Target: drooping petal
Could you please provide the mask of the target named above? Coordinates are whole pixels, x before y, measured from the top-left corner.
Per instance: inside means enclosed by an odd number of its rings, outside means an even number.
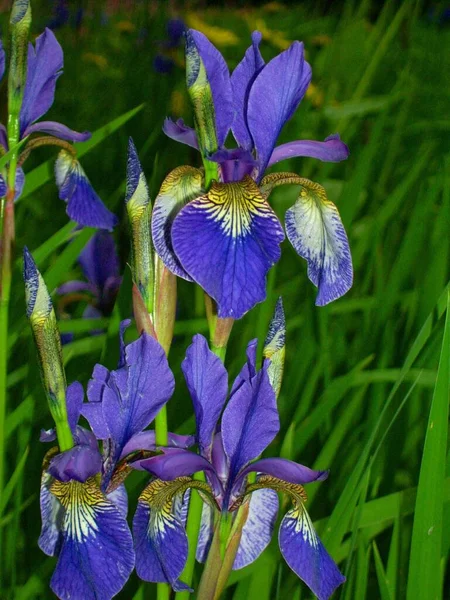
[[[299,464],[287,459],[279,458],[265,458],[252,463],[242,470],[239,476],[239,481],[252,472],[257,472],[272,476],[289,483],[298,484],[305,484],[317,481],[324,481],[328,476],[328,471],[313,470],[303,465]]]
[[[198,333],[194,338],[186,353],[186,357],[182,364],[182,369],[193,403],[196,421],[197,442],[199,446],[201,454],[210,459],[212,439],[218,420],[226,400],[228,388],[228,381],[227,372],[221,360],[211,351],[205,338]]]
[[[59,553],[63,540],[64,508],[57,498],[50,491],[50,489],[53,479],[45,470],[41,477],[40,500],[41,522],[42,522],[41,531],[38,542],[40,548],[47,556],[54,556]]]
[[[125,518],[119,509],[101,493],[93,478],[83,484],[73,481],[65,483],[54,481],[50,488],[51,493],[58,499],[65,511],[63,525],[63,540],[57,565],[49,585],[60,600],[71,600],[75,598],[86,600],[109,600],[118,593],[126,582],[134,567],[134,555],[132,538]]]
[[[102,465],[101,455],[98,450],[86,445],[77,445],[70,449],[55,456],[50,462],[48,469],[48,473],[63,483],[72,480],[83,483],[88,479],[94,476],[101,471]]]
[[[175,169],[167,176],[162,185],[159,193],[155,201],[152,216],[152,233],[155,249],[165,265],[172,273],[189,281],[193,281],[181,264],[173,250],[171,235],[173,220],[185,204],[203,194],[203,176],[200,170],[187,166],[183,166]]]
[[[128,509],[128,496],[126,488],[122,482],[116,489],[111,492],[107,494],[107,498],[118,508],[125,518],[127,517]]]
[[[63,124],[52,121],[42,121],[28,126],[23,133],[23,137],[39,132],[45,133],[58,138],[64,140],[74,143],[75,142],[83,142],[89,140],[92,135],[89,131],[79,132],[72,130]]]
[[[80,255],[78,260],[86,278],[97,290],[97,294],[100,295],[108,280],[112,277],[118,276],[120,268],[119,265],[119,260],[113,236],[107,231],[101,230],[96,232],[86,245]]]
[[[82,226],[98,227],[103,229],[112,230],[118,221],[117,217],[111,212],[106,207],[96,193],[79,162],[63,149],[58,156],[55,166],[55,172],[56,180],[59,190],[59,197],[67,203],[66,211],[69,217]]]
[[[247,519],[242,530],[241,540],[239,546],[233,565],[233,570],[241,569],[255,561],[270,543],[272,536],[277,516],[279,503],[277,494],[274,490],[266,489],[261,489],[252,493],[250,500],[249,511]]]
[[[3,77],[5,70],[5,63],[6,61],[5,57],[5,53],[2,42],[0,39],[0,82]]]
[[[275,394],[268,377],[267,368],[263,367],[255,376],[241,385],[230,399],[223,413],[221,424],[222,437],[225,451],[230,461],[230,476],[232,481],[243,466],[261,454],[265,448],[269,445],[279,431],[279,419]]]
[[[228,67],[222,55],[207,38],[205,35],[198,31],[190,29],[187,33],[186,37],[187,45],[187,55],[189,55],[190,49],[192,42],[201,58],[205,68],[208,81],[211,88],[214,107],[216,126],[217,143],[219,148],[223,145],[230,129],[233,117],[232,95],[231,82]]]
[[[202,563],[206,562],[214,532],[214,512],[210,504],[206,503],[203,503],[201,522],[197,545],[196,556],[196,560]]]
[[[288,49],[271,60],[262,70],[254,81],[250,91],[248,100],[247,119],[248,127],[254,142],[259,163],[259,175],[262,177],[272,154],[277,139],[285,123],[291,118],[302,99],[310,82],[312,73],[309,65],[304,59],[303,43],[294,42]]]
[[[286,514],[281,524],[279,532],[279,541],[280,549],[288,565],[309,587],[319,600],[326,600],[331,596],[335,589],[345,581],[345,577],[341,574],[337,566],[326,550],[315,531],[314,526],[305,508],[302,504],[295,507]]]
[[[166,118],[163,125],[163,132],[170,138],[181,143],[185,144],[198,150],[199,149],[197,137],[195,130],[184,123],[183,119],[178,119],[175,123],[171,118]]]
[[[256,185],[248,176],[242,182],[225,184],[213,183],[209,193],[192,201],[181,210],[173,222],[172,231],[172,241],[174,250],[183,267],[188,273],[218,304],[218,316],[222,318],[240,318],[257,303],[266,297],[266,275],[272,265],[277,262],[280,256],[279,244],[285,237],[276,215],[261,195]]]
[[[52,31],[46,28],[43,34],[37,37],[35,47],[29,43],[27,76],[20,116],[20,131],[22,137],[27,127],[47,112],[53,103],[56,83],[57,78],[61,75],[63,66],[63,51]]]
[[[182,523],[173,513],[174,497],[179,494],[184,494],[190,485],[190,478],[183,478],[175,481],[165,482],[157,479],[149,484],[139,498],[138,505],[133,521],[133,533],[136,556],[136,571],[139,577],[145,581],[156,582],[168,582],[176,592],[191,589],[178,579],[184,568],[188,552],[188,540]]]
[[[260,53],[259,46],[262,37],[260,32],[254,31],[252,34],[252,44],[247,50],[242,60],[234,70],[231,76],[231,82],[233,94],[233,105],[234,113],[232,125],[232,131],[234,136],[240,147],[250,150],[253,148],[253,140],[247,125],[247,109],[248,99],[251,87],[256,77],[264,67],[265,62]]]
[[[286,230],[287,236],[297,253],[308,262],[308,277],[318,288],[318,294],[316,300],[316,305],[323,306],[345,294],[351,287],[353,280],[353,271],[349,245],[345,230],[336,207],[327,197],[323,187],[313,182],[303,179],[301,192],[294,206],[286,212]]]
[[[269,167],[274,164],[293,157],[309,157],[316,158],[325,162],[339,162],[348,158],[349,152],[347,145],[342,141],[337,133],[326,138],[324,142],[305,140],[294,141],[283,144],[275,148],[271,155],[267,166]]]

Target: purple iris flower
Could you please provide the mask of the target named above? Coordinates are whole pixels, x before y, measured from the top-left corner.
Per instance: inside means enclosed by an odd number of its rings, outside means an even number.
[[[58,294],[65,297],[64,302],[69,301],[73,295],[86,292],[91,295],[92,299],[83,313],[83,318],[99,318],[103,316],[109,316],[113,310],[114,304],[121,282],[119,259],[117,253],[113,237],[110,233],[100,230],[95,233],[81,253],[78,260],[87,281],[74,280],[66,282],[58,288]]]
[[[109,600],[123,587],[134,567],[135,559],[132,537],[126,521],[128,502],[123,482],[130,469],[128,461],[155,449],[155,434],[145,430],[171,396],[175,384],[163,348],[152,338],[145,333],[136,341],[126,346],[122,338],[127,322],[121,324],[121,346],[119,367],[111,372],[101,365],[96,365],[87,389],[88,403],[83,403],[84,393],[82,385],[75,381],[67,388],[66,395],[68,418],[76,444],[71,450],[57,454],[51,450],[45,459],[41,490],[42,529],[38,544],[46,554],[59,557],[51,582],[52,591],[61,599],[78,598],[89,600]],[[188,447],[192,442],[192,438],[170,434],[168,439],[173,446]],[[52,441],[56,438],[54,430],[41,433],[41,441]],[[92,431],[77,425],[81,414],[89,421]],[[97,439],[102,440],[103,452],[99,451]]]
[[[279,432],[279,420],[275,395],[268,372],[270,360],[266,359],[260,372],[256,368],[256,341],[249,343],[246,363],[234,383],[227,403],[227,373],[221,361],[209,350],[206,340],[200,335],[196,335],[183,363],[182,368],[193,402],[197,425],[196,441],[199,449],[199,455],[182,448],[162,448],[163,454],[140,462],[140,466],[156,476],[140,497],[133,523],[137,573],[144,580],[170,582],[174,589],[184,589],[185,584],[178,580],[187,558],[187,540],[183,522],[183,500],[189,487],[197,487],[205,499],[202,524],[197,551],[197,560],[204,561],[220,518],[226,513],[236,515],[239,507],[247,505],[248,513],[233,568],[239,569],[255,561],[270,542],[279,508],[277,492],[283,491],[291,498],[292,506],[281,522],[279,533],[279,545],[284,558],[293,571],[307,584],[320,600],[326,600],[345,579],[321,543],[305,508],[306,495],[303,484],[326,479],[328,471],[315,471],[289,460],[278,458],[258,458]],[[195,481],[191,476],[197,471],[205,471],[206,482]],[[257,475],[250,482],[246,477],[252,473]]]
[[[62,72],[63,64],[63,51],[52,31],[46,28],[43,34],[37,37],[35,45],[29,44],[26,82],[20,114],[20,139],[37,133],[45,134],[70,143],[87,141],[91,136],[90,132],[77,132],[70,129],[65,125],[54,121],[38,121],[51,107],[54,101],[56,82]],[[93,189],[84,171],[73,153],[63,150],[56,164],[56,176],[57,184],[60,189],[60,198],[67,202],[67,215],[81,225],[96,227],[111,230],[117,222],[116,216],[108,210]],[[0,145],[6,153],[9,149],[6,128],[0,124]],[[18,168],[16,180],[16,197],[20,195],[24,182],[23,170]],[[5,53],[0,42],[0,80],[3,76],[5,67]]]
[[[348,158],[348,148],[335,134],[322,141],[300,140],[276,146],[277,139],[284,125],[293,115],[304,96],[312,75],[311,67],[304,59],[303,43],[296,42],[266,64],[259,50],[261,34],[254,31],[251,45],[231,75],[223,57],[201,32],[189,30],[186,35],[186,54],[189,67],[188,86],[194,88],[204,69],[214,105],[204,120],[213,115],[216,140],[209,140],[209,145],[217,149],[206,152],[199,142],[197,133],[180,119],[175,122],[166,118],[163,130],[170,138],[202,151],[204,160],[217,162],[219,178],[208,191],[201,185],[196,187],[197,196],[182,195],[188,178],[180,179],[177,191],[168,196],[163,189],[156,200],[152,230],[156,250],[168,268],[180,277],[196,282],[218,303],[218,317],[239,318],[265,297],[267,271],[280,259],[280,244],[284,238],[283,226],[266,200],[275,186],[288,183],[300,185],[301,191],[296,204],[286,213],[286,233],[298,254],[308,262],[308,277],[319,288],[316,304],[324,305],[344,294],[352,285],[352,264],[347,237],[336,207],[327,199],[325,191],[321,186],[291,173],[264,174],[269,167],[285,159],[302,156],[335,162]],[[231,131],[239,147],[231,149],[225,148],[225,142]],[[175,170],[167,179],[175,177]],[[199,170],[189,181],[198,176]]]

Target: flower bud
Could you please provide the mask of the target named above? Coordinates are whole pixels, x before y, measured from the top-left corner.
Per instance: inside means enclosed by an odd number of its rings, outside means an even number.
[[[269,379],[277,397],[280,392],[284,369],[285,351],[285,339],[286,327],[285,316],[283,307],[282,298],[280,297],[277,302],[275,309],[274,314],[270,323],[268,333],[264,344],[263,353],[264,358],[270,361],[268,372]]]
[[[28,39],[31,22],[31,8],[29,0],[15,0],[12,9],[10,19],[11,45],[11,54],[8,87],[8,106],[10,118],[17,119],[20,112],[25,87],[27,72]]]

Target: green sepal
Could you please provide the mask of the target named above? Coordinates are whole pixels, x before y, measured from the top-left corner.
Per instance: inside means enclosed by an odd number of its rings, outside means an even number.
[[[274,314],[270,323],[268,332],[263,349],[263,356],[270,361],[268,372],[269,379],[277,397],[280,392],[284,370],[285,352],[285,344],[286,324],[284,311],[283,307],[282,298],[280,297],[277,302],[275,309]]]

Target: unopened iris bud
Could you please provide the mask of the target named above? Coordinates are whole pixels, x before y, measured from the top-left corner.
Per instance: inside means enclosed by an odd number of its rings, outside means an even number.
[[[28,249],[24,247],[24,271],[26,306],[26,313],[31,325],[33,335],[37,349],[42,380],[47,397],[51,414],[55,421],[60,450],[65,451],[73,446],[73,440],[67,418],[66,399],[66,381],[62,358],[62,351],[59,331],[51,299],[43,279]]]
[[[8,104],[9,116],[8,131],[10,142],[17,143],[19,134],[18,125],[18,118],[22,103],[26,80],[27,72],[28,39],[31,22],[31,8],[29,0],[15,0],[12,9],[10,19],[11,45],[11,55],[8,86]]]
[[[132,267],[133,280],[137,287],[144,301],[148,313],[152,315],[154,300],[154,274],[153,253],[151,233],[151,220],[152,206],[146,179],[140,163],[136,149],[132,139],[130,138],[128,151],[126,196],[125,200],[131,229]]]
[[[270,361],[268,372],[269,379],[277,397],[280,392],[284,369],[285,351],[285,339],[286,327],[285,316],[283,307],[282,298],[280,297],[277,302],[263,349],[263,354],[264,358]]]
[[[199,34],[188,29],[186,33],[186,80],[188,92],[194,109],[194,114],[195,126],[198,138],[200,149],[204,155],[208,155],[216,151],[218,147],[215,120],[215,112],[212,91],[207,75],[204,63],[202,59],[194,36]]]

